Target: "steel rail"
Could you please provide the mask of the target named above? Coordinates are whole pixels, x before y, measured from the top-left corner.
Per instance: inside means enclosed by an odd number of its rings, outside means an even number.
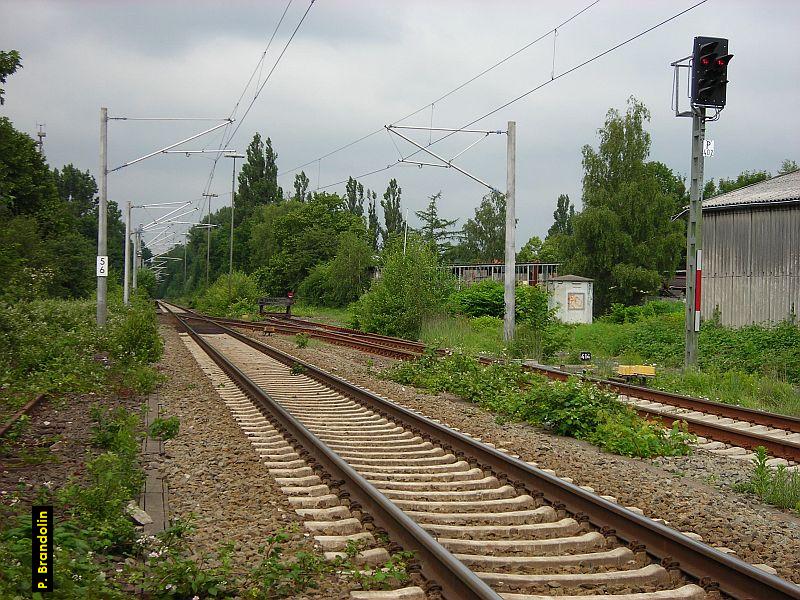
[[[22,416],[30,413],[46,396],[46,394],[39,394],[28,402],[20,409],[10,417],[6,423],[0,427],[0,437],[6,434]]]
[[[570,377],[578,377],[616,393],[742,421],[786,430],[795,433],[800,432],[800,419],[737,406],[724,404],[663,391],[591,377],[570,374],[560,370],[542,365],[523,365],[523,369],[558,380],[566,380]],[[763,446],[773,456],[800,462],[800,442],[786,440],[745,430],[722,423],[716,423],[686,415],[666,415],[654,408],[631,405],[638,414],[649,419],[662,422],[669,427],[676,421],[686,422],[690,432],[722,442],[751,449]],[[268,325],[292,333],[301,331],[314,338],[376,354],[404,360],[415,360],[425,349],[424,344],[385,336],[375,336],[380,342],[370,341],[373,335],[360,333],[334,326],[322,327],[317,323],[304,320],[302,328],[293,323],[294,319],[279,318]],[[207,317],[185,308],[194,318],[210,320],[230,326],[262,330],[264,325],[245,321]],[[493,364],[495,360],[483,357],[478,361],[486,365]],[[322,328],[331,328],[331,332],[321,332]],[[439,354],[445,354],[445,350],[439,350]]]
[[[441,587],[444,597],[450,600],[500,600],[500,596],[442,546],[428,533],[381,493],[246,375],[221,353],[212,346],[183,318],[167,307],[170,313],[191,337],[234,382],[248,396],[264,409],[266,416],[271,417],[281,429],[290,435],[290,441],[299,443],[313,459],[312,466],[317,465],[326,471],[332,478],[342,480],[349,494],[352,510],[359,508],[370,515],[376,524],[386,530],[391,538],[407,550],[414,551],[416,559],[420,560],[422,573],[428,580]],[[202,319],[221,331],[239,339],[247,337],[209,319]]]
[[[542,496],[550,503],[561,506],[577,517],[586,519],[606,534],[612,533],[633,547],[643,547],[649,555],[661,561],[664,566],[680,570],[699,581],[706,589],[717,589],[737,599],[800,600],[800,587],[736,558],[694,540],[672,529],[600,497],[460,433],[417,414],[305,362],[222,325],[215,324],[225,333],[287,366],[301,365],[308,376],[339,393],[368,406],[386,418],[411,425],[408,429],[424,438],[435,439],[438,444],[458,456],[477,463],[479,467],[491,471],[501,480],[511,480],[532,494]]]

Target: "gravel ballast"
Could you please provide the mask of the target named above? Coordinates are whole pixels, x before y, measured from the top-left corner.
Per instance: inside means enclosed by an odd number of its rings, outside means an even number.
[[[285,497],[211,384],[179,337],[172,324],[161,324],[160,332],[165,342],[165,351],[160,366],[168,380],[159,388],[164,416],[178,416],[181,430],[176,438],[166,443],[166,454],[160,465],[169,487],[169,518],[191,519],[196,528],[191,540],[193,551],[199,554],[219,551],[223,544],[234,543],[233,562],[235,572],[241,574],[258,565],[262,557],[259,548],[265,546],[267,536],[283,529],[292,536],[284,545],[284,557],[290,557],[300,551],[317,552],[300,526],[300,519],[289,505]],[[350,586],[331,573],[318,579],[319,587],[294,596],[298,598],[331,599],[348,598]]]
[[[377,374],[397,361],[313,340],[308,348],[299,349],[292,337],[276,336],[264,337],[250,331],[240,330],[246,334],[346,379],[409,408],[417,410],[519,455],[525,460],[537,462],[541,468],[554,470],[559,476],[571,478],[576,484],[591,487],[596,493],[615,497],[622,505],[639,507],[649,517],[664,520],[676,530],[698,534],[706,544],[732,550],[739,558],[754,564],[765,564],[776,569],[779,576],[800,584],[800,518],[794,513],[766,505],[753,496],[733,491],[733,485],[746,479],[751,468],[744,462],[698,450],[688,457],[664,457],[653,459],[636,459],[609,454],[588,443],[555,435],[523,423],[503,422],[491,413],[449,394],[434,394],[381,379]]]

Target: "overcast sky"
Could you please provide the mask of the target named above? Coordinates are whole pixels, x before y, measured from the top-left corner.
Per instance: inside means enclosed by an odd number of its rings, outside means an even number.
[[[528,90],[694,4],[696,0],[642,1],[602,0],[559,30],[554,44],[553,34],[431,108],[431,102],[572,16],[593,1],[515,1],[317,0],[229,146],[243,152],[256,130],[273,140],[284,190],[292,190],[294,169],[424,106],[428,107],[402,124],[458,128]],[[547,231],[559,192],[580,203],[582,145],[597,144],[597,132],[610,106],[624,110],[629,95],[642,100],[651,111],[652,156],[684,175],[688,174],[691,119],[673,117],[670,107],[672,80],[671,61],[690,54],[694,35],[728,36],[734,58],[729,69],[728,105],[719,121],[708,124],[708,137],[716,141],[716,156],[706,161],[706,177],[734,176],[744,169],[776,170],[784,157],[800,161],[799,60],[800,1],[784,0],[740,2],[712,0],[593,63],[559,79],[473,126],[504,130],[509,119],[517,122],[517,185],[518,245]],[[107,106],[112,117],[229,117],[286,6],[286,1],[50,2],[0,0],[0,49],[19,49],[24,67],[6,83],[6,104],[0,110],[19,129],[34,135],[39,123],[46,123],[45,152],[51,167],[71,163],[98,176],[99,107]],[[211,156],[170,154],[152,158],[109,175],[109,198],[124,203],[195,201],[197,207],[211,170]],[[412,213],[425,207],[431,194],[442,191],[441,213],[463,224],[488,190],[453,170],[403,165],[360,179],[381,196],[391,176],[399,179],[404,207]],[[393,164],[399,156],[388,134],[383,132],[304,169],[315,187],[343,193],[344,185],[327,185]],[[114,167],[214,125],[208,122],[112,122],[109,126],[109,168]],[[489,136],[455,162],[498,189],[505,189],[506,136]],[[263,81],[310,2],[293,0],[256,79]],[[210,191],[220,194],[212,210],[230,202],[231,160],[220,160]],[[431,149],[451,157],[477,138],[460,133]],[[188,149],[219,148],[221,130],[182,147]],[[235,115],[239,120],[255,95],[253,82]],[[135,211],[134,226],[167,211]],[[399,150],[406,156],[414,149],[398,139]],[[428,133],[412,132],[415,139],[427,143]]]

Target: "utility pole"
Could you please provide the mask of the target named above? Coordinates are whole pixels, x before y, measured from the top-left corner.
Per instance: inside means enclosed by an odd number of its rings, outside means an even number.
[[[207,253],[206,276],[206,289],[209,285],[210,263],[210,248],[211,234],[210,211],[211,198],[218,197],[218,194],[210,193],[203,193],[202,195],[208,198],[207,221]]]
[[[696,367],[698,360],[698,339],[700,328],[701,306],[702,254],[702,192],[704,173],[703,143],[705,138],[705,129],[706,107],[697,105],[693,108],[692,125],[692,155],[690,181],[690,199],[687,228],[686,310],[685,329],[685,367]]]
[[[516,259],[515,254],[515,229],[516,225],[515,212],[515,186],[516,138],[516,121],[509,121],[507,128],[507,188],[506,199],[505,264],[504,297],[505,314],[504,319],[504,342],[510,342],[514,339],[515,331],[515,285],[516,281],[515,272]]]
[[[140,224],[135,233],[133,253],[133,265],[132,286],[133,290],[137,289],[137,274],[141,264],[140,258],[141,254],[141,242],[142,228]]]
[[[130,247],[131,225],[131,211],[132,207],[130,199],[127,202],[125,229],[124,252],[124,271],[123,294],[123,301],[125,305],[129,305],[130,291],[129,283],[130,275]]]
[[[231,289],[232,281],[233,256],[234,238],[234,218],[235,196],[235,191],[236,169],[235,164],[237,158],[245,158],[244,155],[236,153],[229,153],[224,156],[233,159],[231,196],[231,215],[230,238],[229,265],[228,292],[228,303],[230,304],[232,300],[232,293]]]
[[[188,236],[189,232],[185,232],[184,235],[184,278],[183,282],[184,292],[186,291],[187,273],[187,254]]]
[[[108,268],[107,245],[107,178],[108,174],[107,149],[108,108],[102,106],[100,116],[100,189],[98,213],[98,241],[97,264],[97,296],[96,321],[98,326],[105,326],[107,318],[107,282]]]

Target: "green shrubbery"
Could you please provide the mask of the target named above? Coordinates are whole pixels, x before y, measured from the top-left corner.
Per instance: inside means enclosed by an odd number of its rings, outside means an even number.
[[[370,290],[363,295],[354,308],[354,326],[365,331],[416,339],[425,319],[443,312],[446,300],[454,286],[453,276],[439,268],[438,258],[429,245],[415,235],[410,235],[404,253],[403,240],[394,240],[385,252],[379,280],[374,281]]]
[[[158,333],[155,312],[148,299],[134,293],[130,307],[125,307],[112,295],[107,326],[98,329],[95,324],[95,305],[92,301],[39,300],[0,307],[0,389],[8,401],[0,409],[8,412],[37,393],[80,393],[124,387],[143,393],[149,392],[158,381],[157,373],[148,365],[160,357],[162,350],[162,341]]]
[[[258,313],[258,299],[264,295],[261,291],[255,276],[251,276],[237,271],[230,278],[230,289],[229,287],[229,275],[222,275],[196,299],[194,305],[199,311],[210,315],[228,317],[236,317],[248,314]]]
[[[369,286],[371,281],[371,270],[374,266],[373,250],[369,244],[354,232],[345,232],[341,237],[336,255],[331,261],[317,265],[298,287],[298,296],[306,301],[322,306],[341,307],[356,301]]]
[[[441,359],[429,352],[417,361],[401,363],[385,372],[385,376],[398,382],[437,391],[448,391],[503,416],[546,427],[556,433],[590,441],[611,452],[630,456],[649,457],[660,455],[688,454],[691,436],[678,427],[669,432],[638,417],[633,410],[617,400],[615,395],[601,390],[594,385],[574,380],[565,382],[551,381],[524,371],[519,365],[497,363],[482,367],[476,359],[458,353]]]

